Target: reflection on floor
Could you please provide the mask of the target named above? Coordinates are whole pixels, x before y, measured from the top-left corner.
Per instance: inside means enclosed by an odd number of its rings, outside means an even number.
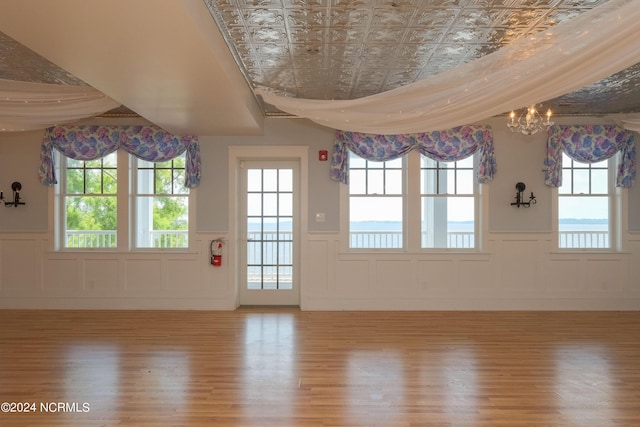
[[[11,403],[0,414],[1,426],[264,426],[534,426],[640,426],[640,312],[304,312],[289,308],[247,308],[229,312],[85,311],[0,311],[0,401]]]

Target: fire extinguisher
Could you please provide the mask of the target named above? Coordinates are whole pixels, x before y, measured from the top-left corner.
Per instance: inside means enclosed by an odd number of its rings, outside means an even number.
[[[211,265],[216,266],[222,266],[222,250],[223,244],[221,239],[220,239],[210,241],[210,253]]]

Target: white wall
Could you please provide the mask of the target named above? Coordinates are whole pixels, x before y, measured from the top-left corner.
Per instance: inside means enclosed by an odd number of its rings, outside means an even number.
[[[237,303],[235,277],[228,267],[235,264],[229,257],[237,251],[236,236],[230,235],[229,200],[235,200],[228,190],[228,146],[259,146],[292,145],[309,147],[308,229],[302,232],[307,256],[302,260],[301,307],[308,310],[373,309],[386,310],[486,310],[570,309],[639,310],[640,302],[640,232],[623,230],[623,252],[561,252],[554,248],[552,191],[544,185],[542,166],[545,136],[511,134],[500,117],[488,121],[494,128],[498,171],[494,182],[483,187],[486,218],[483,222],[484,247],[476,254],[435,253],[353,254],[340,249],[346,230],[340,230],[340,184],[329,180],[328,162],[317,161],[318,149],[332,150],[334,132],[299,119],[267,119],[264,137],[202,137],[202,183],[195,192],[196,208],[195,235],[189,253],[53,252],[49,224],[51,192],[36,181],[42,133],[0,134],[0,187],[7,188],[14,179],[22,181],[25,206],[0,209],[0,308],[149,309],[234,309]],[[528,209],[511,207],[517,181],[525,182],[528,191],[534,192],[539,203]],[[633,188],[625,196],[624,224],[638,224],[640,192]],[[209,240],[222,237],[227,241],[222,268],[209,266]],[[588,118],[562,118],[556,122],[584,123]],[[315,212],[325,212],[327,222],[315,223]]]

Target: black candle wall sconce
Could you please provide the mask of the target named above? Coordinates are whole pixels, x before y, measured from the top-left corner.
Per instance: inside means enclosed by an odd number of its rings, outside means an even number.
[[[512,206],[520,207],[521,206],[529,208],[531,204],[536,204],[536,199],[532,191],[528,201],[525,201],[523,193],[526,187],[524,183],[518,182],[515,187],[517,192],[515,197],[516,201],[511,203]]]
[[[12,206],[16,207],[19,205],[25,205],[25,202],[21,202],[20,193],[20,189],[21,191],[22,187],[21,183],[16,181],[11,184],[11,187],[13,191],[13,201],[5,201],[5,206],[9,207]],[[0,200],[4,200],[4,196],[3,192],[0,191]]]

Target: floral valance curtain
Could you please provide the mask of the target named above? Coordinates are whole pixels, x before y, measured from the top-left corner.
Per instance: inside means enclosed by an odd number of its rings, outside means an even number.
[[[496,169],[492,130],[490,126],[460,126],[444,131],[437,131],[426,133],[395,135],[382,135],[343,131],[337,131],[331,162],[331,179],[348,184],[349,156],[349,151],[365,159],[375,161],[383,161],[392,160],[405,155],[413,149],[418,149],[420,153],[434,160],[446,162],[461,160],[480,150],[481,155],[476,179],[480,183],[486,183],[491,181],[495,175]]]
[[[562,152],[566,153],[573,160],[584,163],[590,163],[602,161],[608,159],[620,151],[623,155],[617,171],[616,187],[630,187],[635,179],[636,173],[636,155],[634,134],[630,131],[615,125],[554,125],[549,128],[548,132],[547,155],[544,162],[545,172],[545,183],[552,187],[560,187],[562,183]]]
[[[161,162],[171,160],[186,151],[185,180],[185,187],[193,188],[199,185],[200,179],[200,154],[197,136],[176,136],[156,126],[57,126],[46,129],[41,148],[41,161],[39,173],[40,181],[46,185],[52,185],[56,182],[53,152],[54,148],[69,158],[86,161],[100,158],[113,152],[120,148],[141,159],[152,162]]]

